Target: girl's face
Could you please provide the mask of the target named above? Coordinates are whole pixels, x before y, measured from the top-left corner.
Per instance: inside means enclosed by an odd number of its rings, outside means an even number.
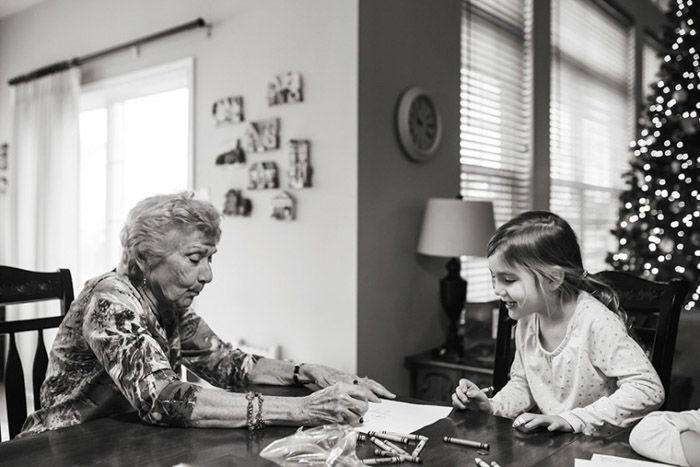
[[[178,309],[185,309],[189,307],[196,296],[200,293],[204,286],[212,280],[211,260],[216,248],[214,241],[199,230],[194,229],[185,231],[173,230],[167,235],[166,240],[170,253],[151,269],[146,278],[150,291],[159,303]]]
[[[534,274],[521,267],[511,266],[504,262],[500,253],[497,251],[488,258],[489,268],[491,272],[492,282],[495,294],[504,302],[511,319],[518,320],[533,313],[541,313],[546,314],[547,307],[542,293],[536,282]]]

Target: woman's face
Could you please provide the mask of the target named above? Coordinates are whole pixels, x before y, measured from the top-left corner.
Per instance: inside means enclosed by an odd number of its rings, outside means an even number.
[[[497,252],[488,258],[494,292],[505,304],[510,318],[516,320],[520,319],[533,313],[546,313],[547,307],[540,289],[537,285],[534,274],[523,268],[508,265],[503,259],[501,254]]]
[[[146,278],[149,289],[159,303],[179,309],[185,309],[189,307],[194,299],[201,291],[205,284],[209,283],[213,277],[211,267],[212,257],[216,251],[215,241],[197,229],[188,230],[171,230],[166,236],[166,251],[172,252],[165,257],[146,274]]]

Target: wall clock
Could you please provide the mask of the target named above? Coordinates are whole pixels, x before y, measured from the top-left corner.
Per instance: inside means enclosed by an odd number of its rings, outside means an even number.
[[[415,87],[410,87],[400,97],[396,115],[396,123],[400,143],[407,156],[416,161],[422,162],[432,159],[436,154],[441,140],[442,124],[440,115],[434,101],[425,90]]]

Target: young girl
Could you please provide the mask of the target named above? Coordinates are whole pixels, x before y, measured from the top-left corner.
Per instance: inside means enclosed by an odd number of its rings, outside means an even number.
[[[507,307],[509,316],[518,321],[515,333],[516,351],[508,383],[491,400],[472,382],[462,378],[452,397],[453,406],[460,409],[471,408],[515,419],[513,426],[524,432],[544,426],[550,431],[580,432],[590,435],[604,436],[632,424],[663,403],[664,391],[660,379],[641,347],[629,336],[622,318],[617,314],[618,298],[608,286],[592,277],[583,268],[580,250],[575,234],[567,222],[551,212],[532,211],[521,214],[499,228],[489,242],[487,252],[494,290]]]

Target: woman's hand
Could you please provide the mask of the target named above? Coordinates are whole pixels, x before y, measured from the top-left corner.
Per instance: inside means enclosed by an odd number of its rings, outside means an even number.
[[[513,427],[523,432],[530,432],[540,427],[545,427],[550,431],[554,431],[573,432],[573,427],[562,417],[555,415],[545,415],[528,413],[524,413],[515,418],[513,423]]]
[[[459,380],[459,384],[452,395],[452,403],[455,408],[485,411],[491,411],[491,405],[489,400],[485,393],[479,389],[477,385],[470,381],[464,378]]]
[[[300,367],[301,376],[303,380],[309,380],[323,389],[337,383],[344,383],[354,385],[364,390],[366,399],[372,402],[380,402],[379,397],[394,399],[396,396],[379,383],[366,377],[361,378],[355,375],[339,371],[332,368],[321,365],[311,364],[306,364]]]
[[[342,423],[349,424],[357,424],[362,423],[362,417],[368,409],[366,390],[353,384],[337,383],[315,392],[302,398],[302,422],[306,424]]]

